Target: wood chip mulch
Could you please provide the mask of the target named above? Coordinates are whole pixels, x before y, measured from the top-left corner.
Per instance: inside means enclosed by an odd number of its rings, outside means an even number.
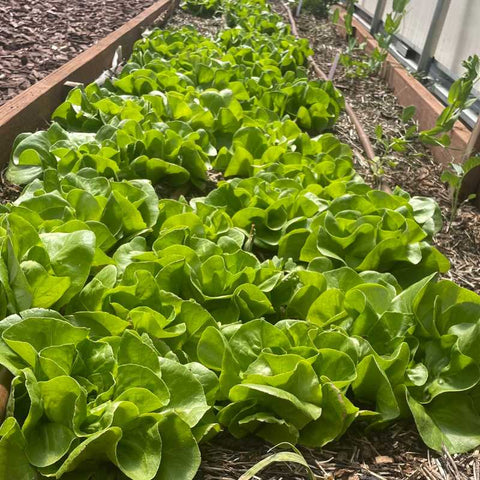
[[[328,480],[471,480],[480,480],[480,451],[476,451],[469,455],[440,455],[429,452],[421,442],[415,429],[410,425],[396,424],[381,432],[371,432],[366,435],[364,431],[353,428],[344,435],[341,440],[327,445],[322,449],[299,448],[317,479]],[[255,438],[250,438],[237,440],[226,434],[222,434],[202,447],[202,463],[195,480],[236,480],[257,462],[270,455],[289,448],[274,448]],[[254,479],[271,480],[305,480],[309,478],[304,467],[294,464],[277,463],[270,466],[258,474]]]
[[[113,31],[154,3],[154,0],[0,0],[0,105],[27,88]]]

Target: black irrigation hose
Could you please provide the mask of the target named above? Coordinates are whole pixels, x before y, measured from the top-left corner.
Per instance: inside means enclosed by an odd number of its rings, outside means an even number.
[[[359,120],[348,101],[345,101],[345,109],[355,127],[357,134],[368,159],[373,161],[375,154],[372,145]],[[332,70],[328,78],[324,72],[323,72],[313,58],[314,57],[309,57],[309,61],[317,76],[325,80],[331,80],[335,71],[332,65]],[[297,38],[299,38],[299,36],[295,20],[291,11],[287,4],[283,2],[281,3],[286,11],[289,18],[293,35]]]

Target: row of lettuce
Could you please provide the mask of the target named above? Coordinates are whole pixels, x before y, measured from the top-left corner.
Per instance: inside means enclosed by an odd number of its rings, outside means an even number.
[[[224,428],[237,437],[257,435],[272,443],[287,441],[317,448],[341,437],[354,420],[374,429],[412,415],[427,446],[464,453],[480,444],[480,296],[437,277],[448,270],[449,262],[431,243],[442,224],[438,207],[430,198],[412,197],[398,188],[393,194],[370,189],[353,170],[351,150],[326,131],[334,125],[344,102],[330,82],[308,81],[305,65],[310,49],[305,41],[296,39],[262,0],[222,3],[222,12],[229,26],[214,38],[205,38],[193,29],[155,30],[136,43],[132,56],[118,77],[73,90],[55,112],[47,131],[21,135],[15,143],[7,178],[26,187],[16,202],[2,206],[0,280],[0,363],[14,374],[6,419],[0,429],[0,479],[65,478],[193,479],[200,464],[199,442],[208,440]],[[212,178],[223,178],[211,189]]]

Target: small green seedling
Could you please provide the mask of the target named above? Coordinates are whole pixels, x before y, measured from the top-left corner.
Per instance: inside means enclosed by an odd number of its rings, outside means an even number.
[[[283,442],[273,447],[269,450],[283,446],[291,448],[293,452],[284,451],[272,454],[257,463],[239,478],[239,480],[251,480],[259,477],[255,477],[260,471],[274,463],[284,463],[284,462],[300,464],[306,468],[308,477],[309,480],[315,480],[316,477],[302,454],[294,445],[287,442]]]
[[[480,156],[475,156],[470,158],[462,164],[452,163],[449,164],[449,169],[444,170],[441,176],[441,180],[449,185],[452,194],[450,218],[448,228],[450,228],[457,214],[458,210],[464,202],[470,201],[477,196],[474,194],[470,195],[462,202],[460,202],[459,197],[463,181],[467,174],[472,170],[480,165]]]
[[[396,34],[400,30],[401,23],[406,14],[406,10],[410,0],[394,0],[392,10],[386,17],[383,27],[383,31],[374,36],[379,44],[370,54],[359,60],[355,60],[351,58],[351,50],[347,49],[342,56],[342,65],[347,69],[349,76],[362,77],[378,73],[381,69],[388,55],[389,48]],[[352,39],[353,31],[352,21],[355,8],[356,0],[348,0],[346,6],[347,12],[344,20],[348,39]]]
[[[381,148],[381,154],[370,161],[370,168],[374,178],[375,184],[377,188],[381,187],[383,177],[385,173],[385,167],[395,168],[398,164],[393,153],[402,153],[406,151],[408,144],[417,131],[416,125],[412,125],[407,128],[408,123],[411,121],[416,112],[415,106],[407,106],[402,112],[400,117],[405,127],[403,135],[399,137],[390,137],[384,133],[382,125],[377,125],[375,129],[376,143],[377,148]]]

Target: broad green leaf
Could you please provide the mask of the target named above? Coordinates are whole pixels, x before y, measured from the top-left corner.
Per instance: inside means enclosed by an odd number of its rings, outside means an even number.
[[[78,231],[71,233],[47,233],[41,235],[41,239],[49,255],[52,268],[56,275],[70,278],[71,283],[70,287],[57,303],[57,306],[61,306],[68,302],[75,294],[79,292],[84,285],[90,271],[91,264],[93,260],[95,244],[95,235],[89,231]]]
[[[475,449],[480,443],[480,416],[471,398],[465,393],[451,393],[438,396],[432,403],[425,405],[420,404],[407,394],[407,400],[422,439],[428,447],[440,452],[444,447],[451,453],[462,453]]]
[[[170,393],[170,400],[163,412],[168,413],[172,412],[179,416],[185,423],[191,427],[196,425],[210,408],[207,404],[205,394],[201,383],[187,367],[169,359],[163,358],[161,364],[162,379],[165,382]]]
[[[286,351],[290,347],[290,343],[286,335],[280,330],[274,326],[263,320],[254,320],[241,326],[231,338],[229,344],[235,357],[243,369],[246,369],[250,363],[256,359],[263,349],[267,348],[271,349],[274,348]]]
[[[52,423],[42,421],[27,433],[27,437],[28,445],[25,452],[31,464],[36,467],[46,467],[52,465],[63,457],[69,450],[76,436],[73,431],[64,425],[57,423]]]
[[[159,431],[159,426],[156,418],[145,415],[137,418],[122,428],[122,436],[116,447],[116,463],[122,472],[129,478],[133,480],[154,479],[162,460],[162,440]]]
[[[86,438],[85,440],[72,450],[56,472],[56,476],[60,477],[68,472],[79,471],[86,471],[87,473],[100,464],[104,462],[116,462],[116,448],[122,436],[122,430],[118,427],[110,427],[110,428],[97,432]]]
[[[200,452],[197,444],[188,426],[177,415],[171,414],[162,418],[159,423],[159,428],[162,440],[162,450],[161,455],[162,459],[159,470],[154,478],[157,480],[169,480],[175,478],[179,478],[189,480],[193,479],[200,465]]]
[[[347,429],[356,417],[358,413],[358,408],[347,398],[333,384],[325,383],[322,388],[323,395],[322,408],[322,413],[320,418],[308,424],[301,432],[300,442],[308,446],[315,447],[320,447],[340,437]]]
[[[296,396],[281,389],[265,385],[249,384],[245,383],[233,387],[230,391],[229,397],[232,402],[240,402],[250,400],[256,402],[262,409],[266,409],[273,412],[280,417],[291,423],[299,429],[305,426],[307,423],[320,417],[322,409],[314,404],[300,401]]]
[[[5,420],[0,428],[0,476],[7,478],[14,478],[20,480],[34,480],[38,477],[27,458],[25,452],[25,440],[23,435],[17,422],[12,416]]]

